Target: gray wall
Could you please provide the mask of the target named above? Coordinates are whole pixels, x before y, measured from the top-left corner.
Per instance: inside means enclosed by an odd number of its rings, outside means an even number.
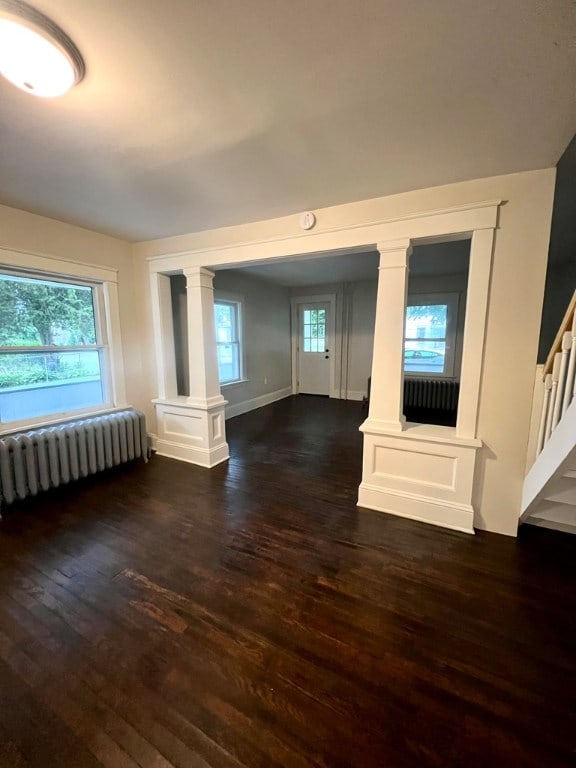
[[[223,270],[216,273],[214,280],[215,298],[232,298],[242,301],[243,317],[244,381],[222,386],[222,393],[230,405],[235,405],[291,386],[290,304],[288,290],[245,274],[237,270]],[[176,371],[179,394],[188,394],[188,367],[186,363],[188,352],[186,289],[185,277],[179,275],[171,277],[173,323],[174,327]]]
[[[334,352],[337,356],[336,386],[342,397],[360,397],[367,392],[367,380],[371,373],[377,290],[377,280],[348,283],[331,283],[287,289],[239,270],[222,270],[216,272],[214,280],[215,297],[240,299],[243,303],[244,373],[246,381],[224,386],[221,391],[232,406],[291,387],[291,353],[290,298],[296,296],[311,296],[331,293],[336,294],[336,347]],[[412,258],[416,269],[410,273],[409,293],[456,292],[460,295],[455,357],[455,368],[459,375],[461,359],[466,300],[467,272],[469,246],[463,243],[446,246],[418,246]],[[172,278],[173,313],[179,393],[187,394],[187,368],[186,299],[185,278],[178,276]],[[461,267],[463,271],[453,274],[418,274],[419,264],[426,262],[428,271],[435,269],[427,259],[443,259],[438,265]],[[345,314],[347,318],[346,328],[342,328]]]
[[[247,381],[222,387],[222,393],[232,406],[291,386],[290,300],[288,290],[236,270],[216,271],[214,282],[215,298],[227,296],[243,300],[244,374]]]
[[[547,271],[538,356],[538,362],[543,363],[547,356],[568,304],[576,287],[576,135],[558,162]]]
[[[352,302],[350,322],[348,365],[345,374],[347,378],[347,390],[360,393],[367,395],[367,380],[371,373],[377,291],[377,281],[354,283],[352,287]]]
[[[336,389],[341,393],[341,397],[359,398],[367,393],[367,381],[371,371],[376,301],[377,282],[376,278],[372,281],[362,281],[346,283],[329,283],[304,286],[292,289],[291,296],[296,297],[335,294],[336,298],[335,325],[335,347],[332,352],[336,357]]]
[[[342,284],[327,284],[299,287],[291,291],[291,296],[312,296],[332,293],[336,295],[336,347],[334,351],[337,356],[336,387],[340,389],[343,397],[358,397],[367,393],[367,380],[371,373],[377,293],[377,280],[365,281]],[[460,249],[462,253],[462,266],[465,271],[454,274],[428,275],[409,274],[409,294],[444,293],[459,293],[459,304],[456,333],[455,366],[455,378],[459,379],[461,365],[467,289],[468,245],[463,245]],[[345,296],[351,297],[347,327],[343,327],[344,304]],[[418,258],[425,258],[433,253],[424,246],[418,250]]]

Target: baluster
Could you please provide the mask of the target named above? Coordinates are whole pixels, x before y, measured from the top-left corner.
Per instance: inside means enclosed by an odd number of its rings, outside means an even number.
[[[565,332],[562,338],[562,343],[560,355],[560,360],[557,389],[555,400],[552,424],[552,431],[556,428],[561,416],[564,392],[566,388],[566,377],[567,373],[569,356],[572,344],[572,336],[571,332]]]
[[[556,401],[556,397],[558,386],[559,375],[560,367],[561,353],[557,352],[554,357],[552,373],[552,385],[548,410],[546,425],[546,433],[545,442],[549,439],[553,429],[553,415]]]
[[[546,374],[544,381],[544,397],[542,406],[537,445],[537,456],[541,452],[544,446],[546,437],[546,425],[550,399],[552,386],[552,374]]]
[[[573,316],[571,332],[568,333],[571,335],[571,344],[569,358],[568,369],[564,393],[562,409],[562,415],[564,414],[571,402],[575,394],[576,386],[575,371],[576,373],[576,312]]]

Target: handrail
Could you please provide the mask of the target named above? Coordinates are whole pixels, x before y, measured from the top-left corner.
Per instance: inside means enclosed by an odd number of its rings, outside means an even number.
[[[576,290],[569,304],[543,369],[544,393],[537,444],[537,455],[543,450],[544,446],[562,419],[568,407],[576,396]]]
[[[551,373],[553,367],[555,354],[561,350],[563,337],[565,332],[570,330],[575,312],[576,308],[576,291],[575,291],[568,306],[546,360],[543,371],[543,379],[549,373]]]

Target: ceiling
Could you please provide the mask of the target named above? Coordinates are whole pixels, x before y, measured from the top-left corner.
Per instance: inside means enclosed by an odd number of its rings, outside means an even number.
[[[284,260],[273,263],[261,264],[231,271],[250,275],[275,284],[287,287],[301,287],[313,285],[376,280],[378,275],[379,255],[376,251],[367,253],[358,253],[330,255],[308,259],[298,259]]]
[[[341,253],[307,259],[292,259],[252,266],[230,271],[241,272],[275,284],[293,288],[324,284],[377,280],[378,275],[379,255],[376,251],[365,253]],[[436,275],[459,274],[466,273],[468,269],[470,245],[470,240],[456,241],[415,246],[410,261],[410,275],[419,277]]]
[[[0,202],[136,241],[256,220],[473,178],[554,166],[576,129],[576,4],[571,0],[487,0],[472,2],[401,0],[242,0],[162,0],[31,0],[73,38],[85,57],[88,75],[81,84],[59,100],[33,99],[0,78]]]

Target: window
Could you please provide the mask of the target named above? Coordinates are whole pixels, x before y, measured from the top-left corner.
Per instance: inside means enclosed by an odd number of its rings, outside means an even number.
[[[458,300],[458,294],[416,295],[409,297],[406,313],[406,320],[404,350],[404,370],[406,374],[426,375],[434,377],[448,377],[454,374],[454,341]]]
[[[307,309],[303,311],[303,338],[304,352],[325,352],[326,319],[326,309]]]
[[[105,378],[107,348],[101,331],[98,292],[99,286],[87,283],[62,281],[58,279],[2,272],[0,276],[0,423],[34,421],[38,417],[73,412],[100,406],[107,402],[109,388]]]
[[[242,362],[241,335],[241,303],[237,301],[229,301],[217,300],[214,305],[219,379],[220,384],[226,384],[239,381],[243,379]]]

